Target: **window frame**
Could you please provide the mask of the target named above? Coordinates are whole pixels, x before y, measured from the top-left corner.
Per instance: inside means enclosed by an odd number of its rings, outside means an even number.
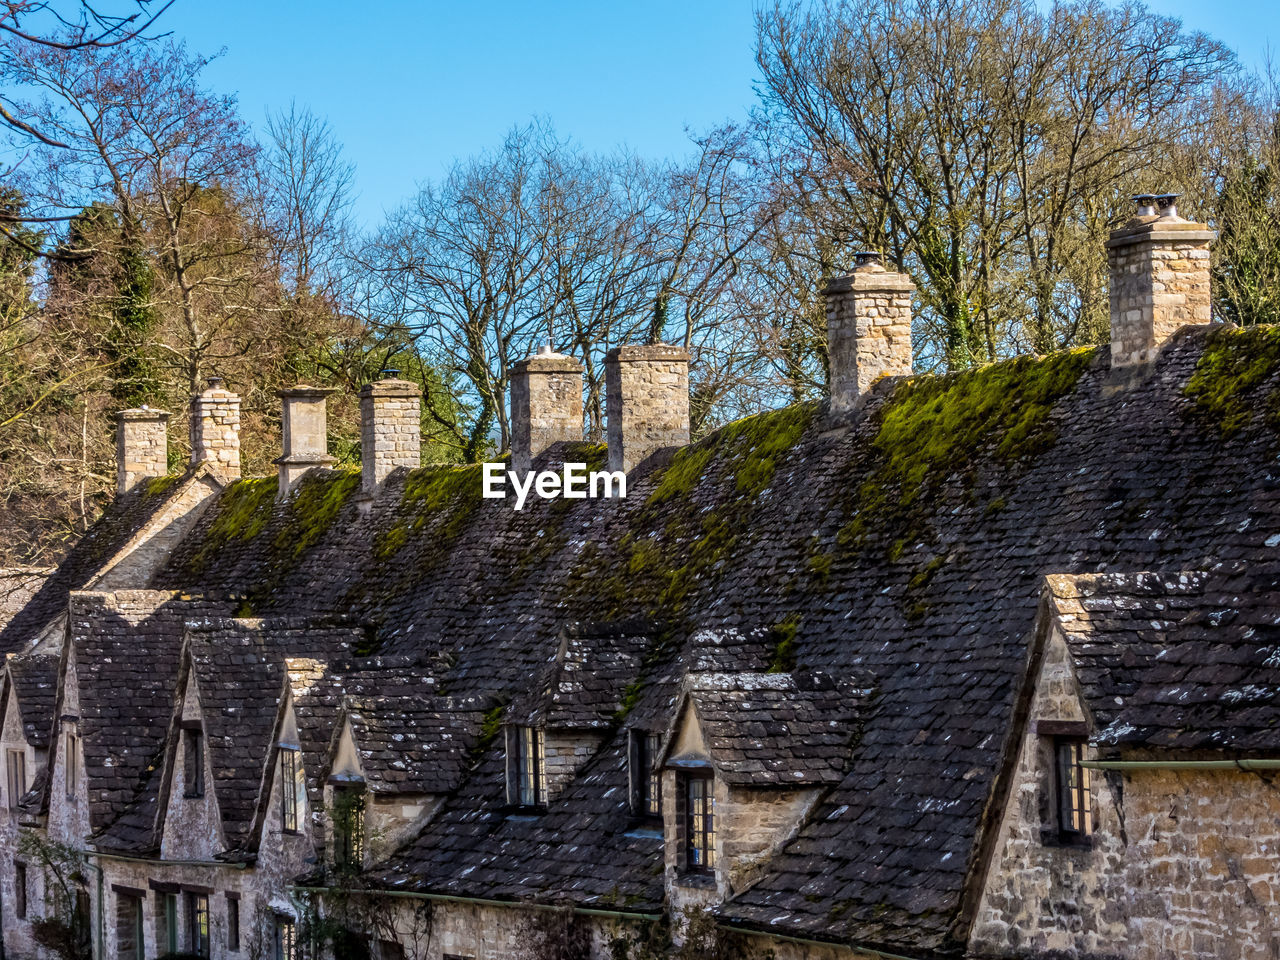
[[[176,892],[168,891],[163,893],[165,936],[167,952],[176,953],[179,949],[179,931],[178,896]]]
[[[186,891],[186,900],[188,919],[188,944],[190,953],[208,958],[211,954],[211,924],[209,896],[206,892]]]
[[[9,748],[6,752],[6,785],[9,795],[8,810],[16,811],[20,801],[27,791],[26,776],[26,751],[21,748]],[[19,773],[19,777],[15,778],[15,772]]]
[[[293,917],[277,913],[275,917],[273,945],[275,960],[298,960],[296,921]]]
[[[632,729],[630,749],[631,802],[632,814],[637,820],[660,824],[662,818],[662,769],[656,764],[661,745],[661,735],[641,729]]]
[[[716,843],[717,816],[715,808],[715,780],[713,770],[707,768],[681,771],[679,777],[679,793],[681,800],[680,834],[681,864],[684,874],[713,877],[717,870]],[[696,784],[702,795],[698,798],[693,797]]]
[[[296,783],[300,767],[300,750],[295,747],[281,745],[279,749],[280,757],[279,770],[281,790],[281,829],[284,834],[299,834],[299,816]]]
[[[512,725],[515,752],[514,779],[512,798],[515,805],[523,809],[538,810],[545,808],[547,801],[546,752],[545,729],[532,725]]]
[[[359,867],[363,865],[365,849],[365,814],[366,802],[364,785],[333,785],[334,811],[332,820],[333,838],[333,861],[336,867]],[[349,796],[353,798],[351,806],[343,810],[340,798]]]
[[[1051,738],[1054,789],[1053,802],[1057,843],[1066,846],[1087,846],[1091,844],[1093,832],[1093,809],[1092,780],[1089,769],[1081,764],[1087,757],[1087,738],[1074,735],[1056,735]]]
[[[202,725],[198,721],[184,723],[182,729],[183,757],[183,774],[184,778],[183,791],[184,798],[199,798],[205,795],[204,756],[204,739]]]

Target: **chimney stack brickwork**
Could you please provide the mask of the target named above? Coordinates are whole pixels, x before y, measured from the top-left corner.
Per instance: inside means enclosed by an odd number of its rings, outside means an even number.
[[[225,389],[222,377],[212,377],[206,391],[193,397],[191,421],[191,461],[193,465],[205,462],[224,482],[240,478],[241,473],[240,456],[240,396]]]
[[[362,469],[362,491],[365,496],[373,497],[389,473],[401,466],[415,468],[421,465],[421,389],[413,382],[392,378],[367,383],[360,392]]]
[[[824,288],[827,312],[831,413],[838,414],[852,410],[875,381],[884,376],[906,376],[912,374],[912,347],[911,343],[912,295],[916,289],[908,275],[888,271],[876,260],[858,266],[852,274],[830,280]]]
[[[512,469],[521,472],[530,471],[533,460],[555,442],[582,440],[583,405],[582,401],[583,369],[580,363],[570,357],[552,352],[548,346],[512,367],[510,397]]]
[[[170,414],[165,411],[140,408],[120,411],[117,416],[116,452],[117,466],[117,493],[122,496],[145,479],[167,475],[167,424]]]
[[[1175,207],[1169,204],[1162,208],[1170,212],[1162,216],[1143,212],[1112,234],[1107,244],[1110,272],[1111,357],[1113,371],[1148,364],[1177,329],[1186,324],[1208,324],[1211,320],[1210,258],[1209,245],[1216,235],[1205,225],[1178,218]],[[1152,209],[1140,201],[1140,212]]]
[[[612,349],[606,356],[606,404],[609,470],[628,472],[656,451],[666,447],[688,445],[690,436],[688,352],[679,347],[666,344],[625,345]]]
[[[334,390],[304,385],[278,392],[282,402],[282,437],[283,455],[273,462],[279,467],[279,496],[287,496],[294,490],[299,479],[309,470],[319,467],[329,467],[337,461],[327,453],[327,421],[326,398]]]

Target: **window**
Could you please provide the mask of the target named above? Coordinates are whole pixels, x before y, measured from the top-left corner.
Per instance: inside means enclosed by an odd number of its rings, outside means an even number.
[[[14,862],[15,888],[15,914],[18,919],[25,919],[27,915],[27,868],[25,864],[20,862]]]
[[[334,863],[340,866],[361,866],[363,859],[365,797],[363,787],[334,787]]]
[[[684,819],[684,856],[686,869],[692,872],[709,872],[715,869],[715,820],[713,779],[710,773],[698,773],[685,774],[684,783],[685,814]]]
[[[227,951],[234,952],[240,950],[240,903],[238,897],[228,892],[227,897],[227,927],[228,931],[227,942]]]
[[[297,960],[296,927],[293,918],[277,915],[275,924],[274,951],[275,960]]]
[[[189,941],[191,953],[206,957],[210,956],[210,937],[209,906],[208,895],[201,893],[188,892],[187,897],[187,903],[189,923]]]
[[[541,729],[530,726],[515,727],[518,753],[517,762],[517,783],[516,798],[519,805],[527,807],[537,807],[545,805],[547,796],[547,787],[545,769],[545,742],[544,733]]]
[[[122,960],[144,960],[143,898],[140,894],[117,891],[117,910],[116,929],[117,955]]]
[[[656,765],[660,744],[658,735],[639,730],[633,730],[631,744],[631,779],[633,794],[632,807],[634,816],[657,820],[661,818],[661,771]]]
[[[1058,737],[1055,741],[1058,834],[1059,842],[1073,844],[1087,843],[1092,833],[1092,800],[1089,769],[1083,766],[1086,746],[1084,739]]]
[[[163,901],[163,938],[168,953],[175,953],[179,950],[178,938],[178,898],[176,893],[165,893]]]
[[[27,787],[25,764],[26,757],[24,751],[11,749],[7,752],[6,763],[8,798],[8,806],[10,810],[16,810],[22,797],[26,793]]]
[[[280,783],[282,802],[282,829],[288,833],[296,833],[298,829],[298,795],[295,785],[300,775],[300,767],[297,749],[281,747],[280,752]]]
[[[183,728],[184,754],[184,796],[191,798],[204,796],[204,782],[203,739],[201,726],[194,725]]]
[[[65,734],[64,766],[65,788],[65,797],[73,802],[76,798],[78,755],[78,738],[74,730],[70,729]]]

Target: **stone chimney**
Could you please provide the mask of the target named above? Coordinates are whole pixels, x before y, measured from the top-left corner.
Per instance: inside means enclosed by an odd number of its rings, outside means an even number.
[[[118,412],[116,438],[117,480],[117,493],[122,496],[143,480],[167,475],[167,423],[170,416],[169,412],[142,407]]]
[[[1153,361],[1160,348],[1178,328],[1186,324],[1205,324],[1211,321],[1210,263],[1209,244],[1217,235],[1204,224],[1191,222],[1178,216],[1175,194],[1135,196],[1136,216],[1112,234],[1107,243],[1110,273],[1111,357],[1112,371],[1132,369]]]
[[[660,448],[688,445],[690,429],[688,367],[689,354],[680,347],[661,344],[626,345],[615,348],[606,355],[606,404],[609,470],[628,472]]]
[[[544,345],[537,353],[516,364],[511,371],[510,401],[512,469],[524,473],[531,469],[532,460],[556,442],[582,440],[583,405],[582,400],[583,368],[575,359],[552,351],[551,345]]]
[[[385,378],[365,385],[360,394],[362,429],[362,492],[364,497],[373,497],[389,473],[401,465],[416,469],[421,463],[421,437],[420,406],[421,390],[415,383],[398,379],[399,370],[384,370]]]
[[[830,374],[830,409],[833,416],[852,410],[876,380],[885,376],[909,376],[912,372],[912,346],[911,342],[912,294],[916,289],[907,274],[886,271],[878,253],[857,253],[854,273],[829,280],[823,290],[826,301]]]
[[[240,396],[225,389],[223,377],[210,377],[205,392],[193,396],[191,419],[191,464],[207,463],[223,482],[237,479],[241,476],[240,457]]]
[[[326,397],[334,390],[306,385],[299,385],[279,392],[282,402],[282,439],[283,455],[274,461],[279,471],[279,496],[286,497],[294,490],[298,481],[308,470],[318,467],[328,467],[337,461],[327,453],[327,424]]]

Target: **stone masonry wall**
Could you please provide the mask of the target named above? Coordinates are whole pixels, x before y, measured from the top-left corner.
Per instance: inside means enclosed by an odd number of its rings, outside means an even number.
[[[1280,789],[1270,776],[1230,771],[1188,771],[1094,772],[1094,837],[1090,848],[1045,845],[1041,836],[1052,780],[1052,749],[1034,730],[1036,720],[1083,720],[1065,644],[1056,634],[1050,641],[1032,705],[1032,723],[1020,749],[1014,784],[969,942],[972,954],[996,957],[1031,957],[1057,950],[1060,957],[1121,957],[1127,960],[1168,960],[1191,956],[1216,960],[1274,960],[1280,953],[1280,886],[1275,883],[1276,852],[1280,849]]]
[[[907,275],[887,271],[877,263],[859,267],[853,274],[831,280],[825,287],[829,347],[831,412],[836,415],[851,410],[875,381],[885,376],[909,376],[912,371],[911,325],[912,315],[911,295],[916,290]]]
[[[240,397],[224,388],[220,378],[213,378],[207,390],[193,398],[191,420],[191,464],[207,462],[222,481],[234,480],[240,477]]]
[[[159,410],[131,409],[118,412],[116,435],[117,495],[126,493],[144,479],[163,476],[168,473],[167,450],[167,424],[170,414]]]
[[[628,472],[659,449],[688,445],[690,436],[688,372],[689,354],[681,348],[665,344],[626,345],[610,350],[606,357],[606,404],[609,470]]]
[[[821,793],[815,789],[761,789],[724,785],[716,778],[717,845],[721,867],[719,879],[724,896],[731,896],[747,887],[761,876],[769,859],[797,831]]]
[[[556,442],[582,440],[582,365],[572,358],[558,354],[545,353],[529,357],[512,367],[510,401],[512,469],[521,472],[529,471],[532,460]]]
[[[421,462],[420,388],[414,383],[396,379],[386,379],[366,384],[360,392],[362,460],[362,490],[366,496],[372,496],[392,470],[402,466],[416,469]]]
[[[597,751],[602,739],[599,735],[576,732],[572,733],[550,730],[544,735],[544,766],[547,782],[548,801],[554,799],[572,780],[576,772]]]
[[[1176,219],[1143,220],[1116,231],[1109,242],[1111,338],[1112,368],[1119,369],[1149,362],[1163,343],[1182,325],[1211,322],[1210,263],[1209,243],[1214,234],[1203,225]]]

